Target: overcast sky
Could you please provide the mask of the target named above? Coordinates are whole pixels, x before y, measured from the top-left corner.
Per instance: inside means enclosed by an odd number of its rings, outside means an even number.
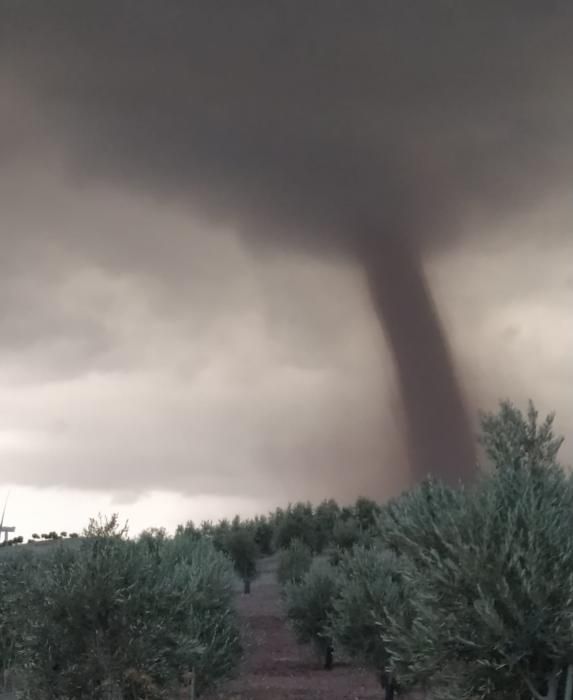
[[[568,3],[484,3],[472,11],[437,2],[398,11],[395,3],[243,3],[85,3],[18,3],[0,0],[0,500],[11,491],[7,520],[23,532],[79,529],[97,512],[119,511],[137,533],[142,527],[263,511],[295,499],[390,497],[413,482],[425,462],[449,456],[447,427],[459,405],[472,432],[478,408],[491,408],[499,398],[534,399],[541,410],[557,409],[559,427],[567,436],[573,413],[573,88],[572,11]],[[399,334],[387,318],[389,232],[413,250],[436,332],[417,338],[415,357],[400,375]],[[427,381],[435,338],[444,347],[437,363],[459,381],[447,395]],[[394,295],[406,329],[419,326],[400,273]],[[420,420],[437,432],[436,447],[427,445]],[[433,410],[410,417],[412,400]],[[413,394],[406,378],[419,371],[420,383]],[[573,462],[572,448],[566,441],[562,460]]]

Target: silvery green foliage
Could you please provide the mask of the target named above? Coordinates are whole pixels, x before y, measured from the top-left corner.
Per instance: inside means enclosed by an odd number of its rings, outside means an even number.
[[[28,614],[26,607],[26,589],[28,581],[36,566],[32,556],[24,550],[20,549],[4,553],[0,560],[0,672],[6,679],[14,669],[18,655],[21,651],[24,638],[23,634]]]
[[[391,616],[383,636],[400,679],[429,688],[430,697],[442,700],[485,699],[557,698],[557,687],[573,659],[573,487],[570,479],[556,464],[537,465],[529,460],[520,462],[520,469],[513,460],[482,481],[472,490],[460,493],[450,506],[446,497],[444,514],[430,519],[426,528],[414,508],[401,510],[405,536],[391,539],[405,544],[400,557],[400,573],[412,593],[413,619],[405,625],[400,615]],[[414,546],[418,527],[420,548]]]
[[[181,536],[171,540],[146,535],[137,542],[108,537],[86,541],[78,551],[62,547],[49,557],[45,557],[26,581],[27,622],[23,630],[24,641],[15,663],[25,671],[27,697],[42,700],[50,698],[162,698],[169,689],[177,685],[185,672],[195,668],[199,690],[231,671],[237,660],[239,645],[235,619],[231,607],[232,570],[228,561],[208,543]]]
[[[96,518],[90,518],[88,526],[83,530],[83,536],[88,539],[99,537],[114,538],[123,539],[127,538],[128,532],[128,523],[126,522],[122,525],[119,520],[119,516],[116,512],[109,516],[105,516],[100,513]]]
[[[491,463],[498,468],[518,468],[522,466],[534,465],[538,468],[551,465],[556,462],[558,452],[565,438],[553,434],[554,413],[549,414],[539,426],[538,421],[538,413],[532,401],[529,401],[527,415],[525,415],[509,401],[501,401],[497,413],[482,413],[481,418],[481,433],[480,440]]]
[[[399,555],[407,555],[417,561],[420,555],[428,550],[436,550],[436,554],[445,553],[442,534],[444,529],[455,526],[456,520],[465,509],[466,495],[462,488],[454,489],[432,478],[429,478],[421,484],[388,503],[382,511],[377,522],[379,543],[385,548]]]
[[[292,540],[287,548],[280,551],[277,572],[277,578],[280,584],[284,585],[290,582],[300,582],[311,567],[313,560],[310,548],[302,541],[295,539]]]
[[[323,560],[315,560],[309,570],[300,582],[288,582],[285,589],[286,599],[287,616],[293,627],[298,641],[302,643],[312,643],[315,649],[320,655],[324,655],[332,642],[329,621],[334,608],[334,602],[339,590],[336,568]]]
[[[434,667],[426,668],[427,648],[412,648],[411,638],[421,643],[427,641],[431,647],[431,642],[419,627],[419,622],[416,618],[415,607],[423,597],[423,583],[428,573],[428,551],[437,559],[447,556],[448,552],[442,534],[455,527],[456,520],[465,510],[466,493],[461,489],[453,489],[433,479],[429,478],[418,486],[389,502],[382,511],[378,519],[378,548],[385,551],[384,584],[379,590],[380,602],[374,608],[376,625],[380,639],[376,639],[376,645],[387,656],[386,669],[390,671],[402,687],[414,687],[426,684],[427,678],[435,672]],[[394,558],[390,560],[388,552],[392,553]]]
[[[386,550],[375,546],[370,548],[358,547],[343,557],[338,566],[339,578],[339,593],[333,604],[333,612],[330,623],[334,639],[352,657],[376,671],[379,676],[389,671],[389,657],[383,633],[387,623],[388,615],[400,611],[401,615],[406,616],[408,608],[408,594],[399,574],[397,556]]]
[[[322,544],[320,534],[316,526],[313,507],[310,503],[305,503],[299,502],[288,506],[285,510],[277,510],[275,517],[275,543],[277,548],[281,549],[288,548],[294,540],[299,540],[306,544],[312,552],[319,553]]]
[[[205,688],[232,674],[236,667],[241,651],[238,629],[238,623],[233,603],[233,570],[227,558],[215,550],[209,541],[199,541],[194,538],[176,537],[166,543],[165,565],[168,569],[175,564],[184,562],[187,566],[188,584],[193,599],[191,613],[193,632],[201,646],[201,653],[194,666],[196,674],[196,689],[199,693]]]

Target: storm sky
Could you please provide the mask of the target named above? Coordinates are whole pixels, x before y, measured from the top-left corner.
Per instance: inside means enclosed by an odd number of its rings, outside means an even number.
[[[2,490],[12,490],[9,518],[22,528],[77,529],[97,510],[119,510],[140,527],[264,509],[299,498],[390,496],[430,471],[451,480],[471,473],[476,412],[507,396],[520,403],[531,396],[542,410],[556,409],[562,432],[570,426],[573,335],[573,6],[567,2],[404,2],[168,1],[21,2],[0,0],[0,471]],[[563,461],[573,456],[566,442]]]

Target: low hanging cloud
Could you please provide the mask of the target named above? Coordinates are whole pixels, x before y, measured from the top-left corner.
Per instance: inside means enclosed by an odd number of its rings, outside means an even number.
[[[364,490],[393,491],[430,471],[452,479],[470,475],[475,457],[472,415],[483,398],[543,389],[545,376],[565,366],[550,346],[567,344],[572,273],[565,254],[571,247],[573,154],[572,9],[569,3],[448,4],[317,2],[308,7],[289,2],[208,3],[98,2],[13,3],[0,0],[4,31],[0,49],[0,141],[5,157],[0,168],[3,244],[1,378],[22,399],[21,422],[36,422],[52,435],[38,416],[53,413],[61,431],[44,453],[19,457],[7,479],[120,490],[168,486],[181,490],[315,494]],[[532,280],[532,245],[542,237],[549,285]],[[545,360],[526,377],[515,369],[515,353],[525,358],[534,344]],[[526,328],[529,322],[548,337],[541,345]],[[545,307],[554,311],[550,326],[543,322]],[[567,405],[555,384],[555,404]],[[518,288],[521,307],[508,300]],[[538,213],[561,210],[559,220]],[[468,281],[477,268],[484,277]]]

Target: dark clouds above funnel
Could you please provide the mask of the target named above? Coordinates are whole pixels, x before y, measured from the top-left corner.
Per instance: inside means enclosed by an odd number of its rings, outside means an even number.
[[[198,2],[104,2],[4,3],[2,64],[37,96],[42,115],[60,135],[77,167],[86,173],[113,176],[183,196],[224,218],[253,214],[257,222],[266,213],[274,225],[264,233],[269,238],[288,222],[303,228],[302,238],[317,237],[319,223],[348,237],[348,227],[362,217],[384,225],[407,217],[406,231],[430,245],[434,237],[450,233],[441,217],[474,201],[496,206],[525,192],[525,185],[547,186],[547,176],[563,167],[564,148],[569,151],[573,102],[569,74],[573,53],[570,40],[573,11],[568,3],[452,3],[342,2]],[[420,207],[427,221],[411,222]]]
[[[421,276],[419,258],[459,239],[465,215],[477,213],[493,220],[566,184],[573,173],[573,85],[571,81],[573,8],[569,2],[446,3],[374,2],[227,2],[50,2],[10,3],[2,0],[1,70],[32,101],[52,139],[64,148],[78,176],[116,182],[160,196],[173,197],[217,223],[231,223],[258,247],[307,249],[318,254],[352,255],[363,261],[389,260],[397,240],[405,258],[403,269],[393,270],[397,284],[389,290],[383,263],[368,265],[370,286],[399,366],[412,352],[391,329],[387,301],[397,302],[393,315],[430,332],[416,339],[422,350],[399,373],[416,377],[416,364],[427,364],[424,374],[451,388],[437,433],[444,433],[462,407],[447,346]],[[437,398],[428,385],[404,401],[407,406],[419,402],[426,417]],[[403,285],[409,269],[420,282],[418,303]],[[418,471],[441,460],[427,455],[415,464]],[[463,419],[459,425],[468,454],[469,433]],[[456,462],[464,450],[440,458]],[[411,440],[425,441],[411,425]]]

